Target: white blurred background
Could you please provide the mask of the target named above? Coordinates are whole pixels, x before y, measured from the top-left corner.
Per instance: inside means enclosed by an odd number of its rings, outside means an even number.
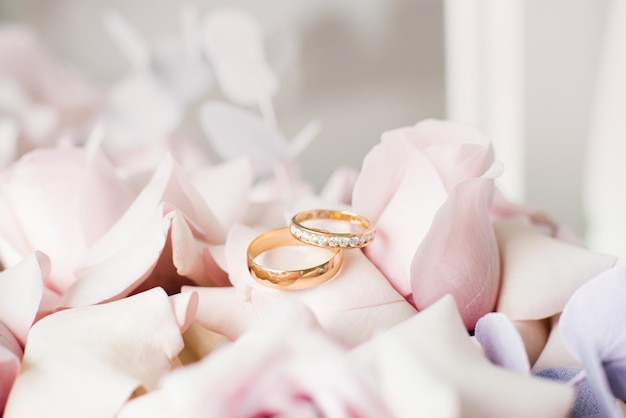
[[[610,47],[610,40],[625,34],[608,16],[624,15],[624,0],[301,0],[197,0],[193,2],[202,13],[223,5],[238,6],[258,17],[268,35],[276,37],[292,36],[289,70],[281,75],[281,89],[276,101],[277,122],[287,135],[294,133],[311,119],[319,119],[324,129],[301,159],[303,177],[320,187],[336,167],[346,165],[358,168],[365,154],[379,139],[382,131],[411,124],[425,118],[452,118],[475,123],[495,138],[496,156],[503,158],[506,168],[503,187],[509,196],[548,213],[592,240],[592,247],[617,254],[626,253],[620,235],[626,231],[620,212],[626,204],[603,184],[626,182],[625,169],[598,163],[601,154],[590,149],[596,142],[617,160],[626,156],[616,155],[601,137],[613,132],[613,141],[623,142],[618,126],[602,131],[598,126],[618,125],[626,116],[623,100],[615,99],[625,84],[615,84],[615,72],[607,71],[619,62],[621,43]],[[3,21],[30,24],[56,56],[71,64],[93,81],[103,85],[123,75],[128,65],[103,28],[102,15],[111,9],[125,16],[149,42],[179,31],[181,2],[173,0],[150,1],[146,0],[0,0],[0,16]],[[606,122],[607,108],[614,117]],[[585,186],[590,177],[596,184]],[[597,167],[608,167],[602,174]]]

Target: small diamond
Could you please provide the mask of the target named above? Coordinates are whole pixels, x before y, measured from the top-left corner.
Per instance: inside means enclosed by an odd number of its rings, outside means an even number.
[[[336,237],[332,237],[328,240],[328,244],[332,247],[336,247],[338,244],[338,239]]]
[[[347,238],[341,238],[339,241],[339,245],[344,248],[348,246],[350,240]]]
[[[309,235],[308,233],[303,231],[301,235],[301,239],[304,241],[309,241]]]
[[[296,238],[300,238],[302,234],[302,231],[300,229],[296,229],[294,233],[294,235]]]
[[[290,230],[291,234],[294,235],[296,234],[297,228],[296,229],[295,225],[291,225]]]
[[[318,240],[318,244],[324,246],[328,244],[328,238],[324,236],[319,236]]]
[[[355,236],[353,237],[351,237],[349,241],[349,245],[352,247],[356,247],[359,243],[359,238]]]
[[[362,237],[359,237],[358,241],[358,245],[362,245],[364,244],[366,240],[364,236],[360,236]]]
[[[318,241],[318,235],[316,234],[310,234],[309,237],[309,242],[313,243],[317,243]]]

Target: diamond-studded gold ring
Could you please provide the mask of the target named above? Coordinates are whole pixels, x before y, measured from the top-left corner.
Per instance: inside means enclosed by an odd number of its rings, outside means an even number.
[[[290,229],[291,235],[298,240],[311,245],[329,248],[340,248],[344,249],[355,248],[360,248],[369,244],[375,238],[376,227],[371,221],[364,217],[346,211],[317,209],[297,213],[291,220]],[[349,223],[351,231],[347,232],[335,232],[319,227],[310,225],[311,221],[339,221]]]

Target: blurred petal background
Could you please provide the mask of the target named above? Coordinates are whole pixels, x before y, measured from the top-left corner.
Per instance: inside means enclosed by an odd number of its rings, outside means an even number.
[[[318,137],[298,156],[303,178],[320,188],[338,167],[346,166],[358,169],[365,154],[378,141],[382,132],[427,118],[447,118],[476,124],[493,139],[496,155],[506,168],[499,185],[507,197],[543,210],[587,238],[591,248],[626,257],[626,163],[626,70],[626,2],[622,0],[375,0],[298,0],[198,0],[189,4],[178,1],[118,0],[0,0],[0,17],[3,23],[22,23],[32,27],[55,57],[69,64],[97,86],[114,86],[120,90],[112,98],[130,104],[138,91],[150,91],[153,106],[163,93],[154,89],[150,79],[132,78],[146,66],[145,45],[154,51],[153,64],[157,77],[174,78],[178,68],[158,67],[159,57],[177,52],[167,46],[193,28],[193,9],[199,17],[220,6],[237,6],[259,19],[269,63],[282,82],[273,99],[277,124],[285,138],[296,138],[299,131],[314,118],[322,124]],[[172,86],[170,93],[193,106],[221,95],[218,89],[207,90],[221,74],[204,74],[196,61],[187,62],[195,76]],[[196,112],[178,116],[165,102],[158,109],[162,114],[160,130],[180,121],[199,137],[204,136]],[[0,121],[1,137],[12,136],[13,126]],[[271,76],[265,80],[271,92]]]

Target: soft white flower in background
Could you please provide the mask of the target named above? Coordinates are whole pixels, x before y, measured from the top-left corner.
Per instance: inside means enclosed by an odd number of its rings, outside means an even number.
[[[82,129],[89,124],[99,106],[98,90],[89,85],[77,74],[55,61],[39,42],[36,35],[30,29],[20,26],[4,25],[0,30],[0,132],[1,146],[0,167],[5,167],[12,161],[36,147],[52,145],[63,141],[78,142],[82,141]]]

